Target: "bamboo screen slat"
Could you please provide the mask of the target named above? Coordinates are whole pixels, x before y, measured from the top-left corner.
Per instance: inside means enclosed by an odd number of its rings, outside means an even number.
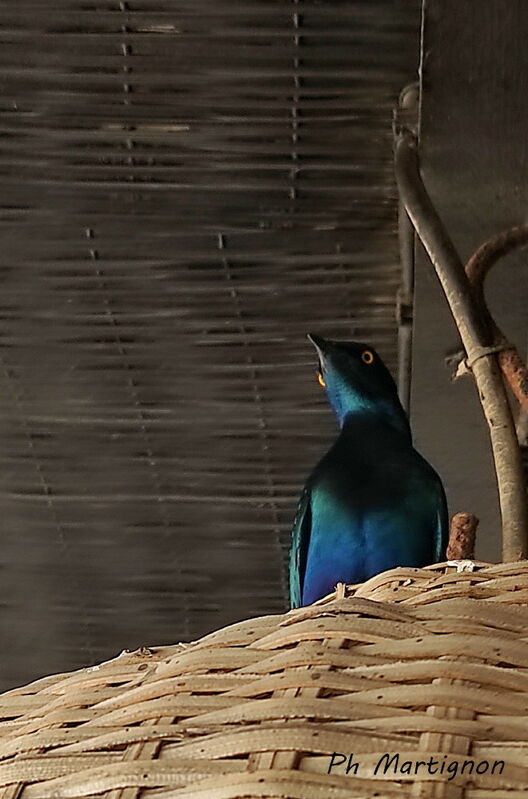
[[[391,108],[402,85],[412,79],[417,58],[418,2],[401,1],[145,0],[128,2],[4,0],[0,6],[1,336],[0,392],[1,638],[0,680],[4,688],[44,673],[83,665],[144,642],[188,640],[241,617],[283,610],[282,556],[300,485],[334,428],[313,376],[313,354],[304,337],[308,330],[373,341],[394,368],[396,355],[395,298],[399,275],[391,162]]]

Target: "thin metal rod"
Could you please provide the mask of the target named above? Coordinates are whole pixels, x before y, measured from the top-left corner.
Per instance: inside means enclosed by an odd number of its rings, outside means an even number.
[[[472,369],[485,418],[488,426],[495,466],[502,520],[502,554],[504,562],[518,560],[527,557],[528,510],[521,458],[510,407],[495,354],[483,352],[492,342],[486,323],[482,318],[473,299],[470,285],[461,260],[444,227],[427,193],[420,174],[416,137],[404,130],[397,135],[395,150],[395,172],[400,195],[410,219],[430,258],[443,289],[469,360],[473,364]]]

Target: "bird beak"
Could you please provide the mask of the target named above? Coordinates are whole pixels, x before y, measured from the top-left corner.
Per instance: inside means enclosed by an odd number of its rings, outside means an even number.
[[[315,334],[309,333],[307,336],[310,341],[315,347],[317,351],[319,357],[321,361],[325,358],[325,353],[328,349],[328,345],[326,341],[322,337]]]
[[[319,362],[318,378],[320,385],[325,386],[324,378],[322,376],[326,358],[325,353],[328,348],[328,343],[320,336],[313,334],[308,334],[308,338],[315,348],[316,348]]]

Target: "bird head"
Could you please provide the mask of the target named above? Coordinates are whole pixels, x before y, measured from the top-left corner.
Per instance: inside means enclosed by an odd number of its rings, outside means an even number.
[[[308,338],[316,348],[319,360],[317,375],[319,384],[325,388],[331,405],[342,427],[349,414],[359,413],[377,415],[405,434],[409,436],[409,426],[406,414],[399,400],[395,383],[389,371],[375,350],[369,345],[359,342],[339,342],[325,339],[315,334],[309,334]]]

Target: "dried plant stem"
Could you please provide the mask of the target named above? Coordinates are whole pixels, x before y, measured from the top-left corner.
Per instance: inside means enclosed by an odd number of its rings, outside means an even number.
[[[475,555],[475,551],[476,531],[478,526],[479,520],[474,514],[463,512],[458,512],[452,517],[450,526],[449,541],[446,556],[449,561],[460,560],[473,559]]]
[[[490,340],[486,322],[473,299],[471,288],[461,260],[445,230],[424,186],[420,173],[416,139],[408,132],[402,132],[397,139],[395,153],[395,167],[400,196],[435,269],[449,305],[474,375],[481,404],[488,426],[495,465],[502,522],[502,555],[504,561],[520,560],[528,555],[527,539],[528,519],[525,485],[521,458],[511,412],[495,353],[487,351],[494,342]]]
[[[465,265],[465,271],[471,286],[474,298],[492,331],[494,343],[505,345],[503,349],[497,355],[500,368],[522,409],[528,412],[528,370],[519,355],[515,347],[509,344],[506,337],[491,316],[487,307],[484,291],[484,281],[491,268],[497,261],[516,249],[528,246],[528,226],[516,226],[502,232],[487,241],[476,250]]]

